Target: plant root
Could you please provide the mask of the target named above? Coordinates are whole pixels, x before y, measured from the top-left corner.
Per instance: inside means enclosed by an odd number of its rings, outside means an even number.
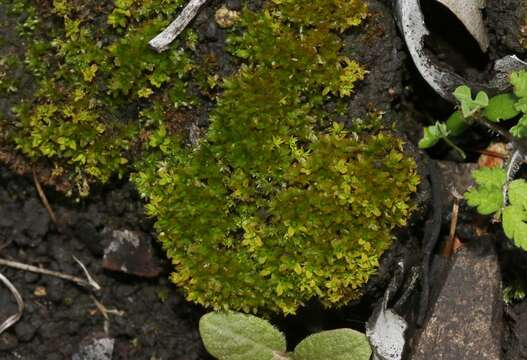
[[[18,322],[22,315],[24,310],[24,302],[22,297],[14,285],[0,272],[0,280],[10,291],[15,298],[17,303],[18,308],[17,313],[11,316],[4,321],[0,326],[0,334],[1,334],[17,322]]]

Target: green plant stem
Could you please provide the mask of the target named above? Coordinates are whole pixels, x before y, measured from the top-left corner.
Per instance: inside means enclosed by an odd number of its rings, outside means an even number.
[[[466,159],[466,155],[464,151],[452,142],[447,136],[443,137],[443,140],[456,151],[460,155],[463,160]]]
[[[517,139],[514,138],[510,133],[506,131],[502,128],[487,121],[478,115],[472,117],[472,119],[477,123],[498,134],[508,141],[509,142],[513,142],[511,143],[517,144]]]

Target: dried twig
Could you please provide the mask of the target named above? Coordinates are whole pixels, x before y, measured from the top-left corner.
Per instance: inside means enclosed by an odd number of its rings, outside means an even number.
[[[10,239],[4,242],[5,243],[0,244],[0,252],[2,251],[9,246],[12,242],[12,240]]]
[[[173,42],[195,17],[198,13],[200,8],[205,4],[207,0],[190,0],[189,2],[175,20],[164,30],[149,42],[150,47],[159,53],[167,50],[169,45]]]
[[[85,266],[77,257],[73,256],[72,255],[73,258],[79,265],[83,271],[85,275],[88,280],[88,282],[95,290],[99,290],[101,289],[100,285],[96,282],[90,274]]]
[[[55,225],[58,225],[58,222],[54,212],[53,211],[41,186],[39,181],[38,180],[35,170],[33,168],[32,172],[35,185],[38,194],[50,217],[50,218]]]
[[[443,255],[448,256],[452,255],[453,252],[455,252],[455,238],[458,219],[459,207],[459,201],[464,198],[454,189],[452,188],[451,193],[454,198],[454,202],[453,202],[451,219],[449,233],[449,237],[443,252]]]
[[[83,279],[78,277],[63,273],[49,270],[26,264],[14,261],[4,259],[0,259],[0,265],[6,266],[22,270],[56,277],[74,282],[79,285],[88,288],[96,290],[100,290],[101,288],[99,284],[93,280],[93,279],[87,272],[86,268],[82,264],[83,271],[87,274],[88,280]],[[77,260],[79,263],[81,262]]]
[[[21,295],[13,284],[0,272],[0,280],[10,291],[15,298],[17,303],[18,307],[17,313],[11,316],[4,321],[0,326],[0,335],[6,330],[17,322],[21,317],[23,313],[24,307],[24,302]]]
[[[107,308],[92,295],[92,299],[94,302],[97,308],[101,313],[106,320],[110,320],[108,314],[110,314],[118,316],[122,316],[126,313],[124,311],[116,309],[109,309]]]
[[[114,309],[109,309],[107,308],[92,295],[91,297],[95,304],[97,309],[102,315],[104,318],[104,330],[105,334],[109,334],[110,319],[109,314],[110,314],[118,316],[122,316],[126,313],[125,312],[120,310]]]

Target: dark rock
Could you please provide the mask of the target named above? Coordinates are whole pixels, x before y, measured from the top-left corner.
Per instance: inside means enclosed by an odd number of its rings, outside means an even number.
[[[49,216],[46,210],[36,198],[32,198],[25,202],[23,209],[24,216],[22,220],[23,220],[24,227],[26,232],[31,238],[36,239],[41,239],[47,232],[49,227],[50,221]]]
[[[64,356],[58,353],[54,353],[52,354],[48,354],[45,359],[48,360],[64,360]]]
[[[140,289],[136,286],[124,285],[120,285],[115,287],[112,290],[112,292],[116,298],[121,299],[123,299],[131,295]]]
[[[210,40],[211,41],[217,41],[218,39],[218,32],[219,30],[214,18],[207,23],[206,34],[206,39]]]
[[[229,10],[234,10],[238,11],[241,10],[242,6],[242,4],[240,0],[227,0],[226,3],[227,8],[231,9]]]
[[[111,360],[114,349],[115,340],[111,338],[98,334],[94,334],[96,335],[91,335],[84,339],[82,341],[79,345],[79,350],[73,355],[72,360]]]
[[[55,339],[61,336],[62,336],[63,326],[64,325],[58,322],[44,322],[38,331],[40,336],[44,339],[46,340]]]
[[[138,276],[151,278],[159,275],[161,271],[158,261],[154,256],[150,238],[145,234],[128,230],[117,230],[112,232],[112,240],[105,250],[103,260],[103,267],[108,270],[117,271]]]
[[[25,321],[21,321],[15,325],[14,329],[17,337],[20,342],[27,342],[32,340],[35,335],[37,329],[29,323]]]
[[[54,302],[60,302],[63,300],[64,296],[64,285],[63,280],[54,278],[52,278],[47,281],[48,286],[47,287],[47,298]]]
[[[12,238],[15,244],[22,247],[29,246],[31,242],[31,240],[26,235],[21,233],[15,232],[16,233],[12,234]]]
[[[17,338],[13,335],[9,333],[4,332],[0,337],[0,351],[8,351],[12,350],[16,348],[18,344],[18,342]]]
[[[36,273],[30,272],[25,272],[24,275],[24,281],[27,283],[33,283],[37,281],[40,277],[40,275]]]
[[[96,256],[101,256],[103,253],[102,237],[100,233],[96,229],[96,228],[91,222],[87,222],[83,221],[76,225],[76,234],[79,240]]]
[[[10,227],[14,225],[17,221],[17,214],[19,214],[20,209],[14,204],[8,204],[0,208],[0,227]]]
[[[431,315],[417,340],[412,360],[426,360],[431,358],[445,360],[471,359],[494,360],[501,360],[501,332],[503,327],[502,310],[501,276],[497,256],[491,242],[481,237],[477,248],[466,246],[453,256],[453,264],[447,275],[445,282],[431,311]]]
[[[459,195],[463,195],[470,187],[475,184],[470,173],[477,168],[477,164],[473,163],[459,163],[448,161],[436,161],[437,164],[441,172],[444,183],[443,190],[443,197],[448,200],[443,201],[446,207],[451,208],[454,199],[451,192],[454,188]]]

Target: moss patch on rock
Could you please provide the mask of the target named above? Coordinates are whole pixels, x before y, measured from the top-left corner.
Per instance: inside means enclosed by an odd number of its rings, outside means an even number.
[[[343,43],[337,34],[359,24],[366,15],[366,7],[362,1],[313,1],[306,9],[300,0],[274,1],[259,13],[245,11],[242,17],[244,32],[231,38],[231,50],[245,61],[239,72],[223,82],[225,90],[211,116],[211,124],[207,134],[193,150],[178,146],[178,140],[161,129],[151,138],[149,154],[133,178],[142,195],[149,200],[147,207],[148,213],[157,218],[156,227],[164,248],[176,267],[171,279],[184,290],[189,300],[217,309],[227,308],[252,312],[280,312],[290,315],[313,297],[328,306],[341,306],[361,295],[361,288],[376,271],[380,255],[391,244],[393,228],[405,224],[411,210],[409,200],[418,183],[414,161],[404,155],[401,140],[379,128],[374,118],[364,121],[369,131],[347,131],[331,121],[333,114],[324,110],[328,101],[340,101],[352,93],[356,82],[364,76],[365,70],[350,58],[339,55]]]
[[[119,0],[107,3],[57,0],[38,4],[28,0],[11,0],[6,3],[11,16],[21,18],[18,33],[26,52],[19,60],[33,77],[37,87],[33,94],[22,98],[13,110],[14,118],[2,123],[6,136],[4,143],[14,143],[23,154],[35,161],[46,159],[54,165],[57,173],[66,173],[71,180],[78,185],[81,194],[87,193],[90,182],[107,182],[112,175],[122,176],[127,173],[127,164],[133,157],[134,146],[138,144],[141,133],[158,126],[139,114],[148,109],[161,106],[171,110],[190,103],[191,99],[185,90],[185,82],[193,68],[189,55],[177,43],[165,54],[158,54],[148,48],[147,42],[167,25],[183,4],[183,0]],[[0,90],[13,91],[15,85],[4,79],[0,84]],[[7,67],[11,61],[8,57],[0,66]],[[181,42],[194,40],[190,35]]]

